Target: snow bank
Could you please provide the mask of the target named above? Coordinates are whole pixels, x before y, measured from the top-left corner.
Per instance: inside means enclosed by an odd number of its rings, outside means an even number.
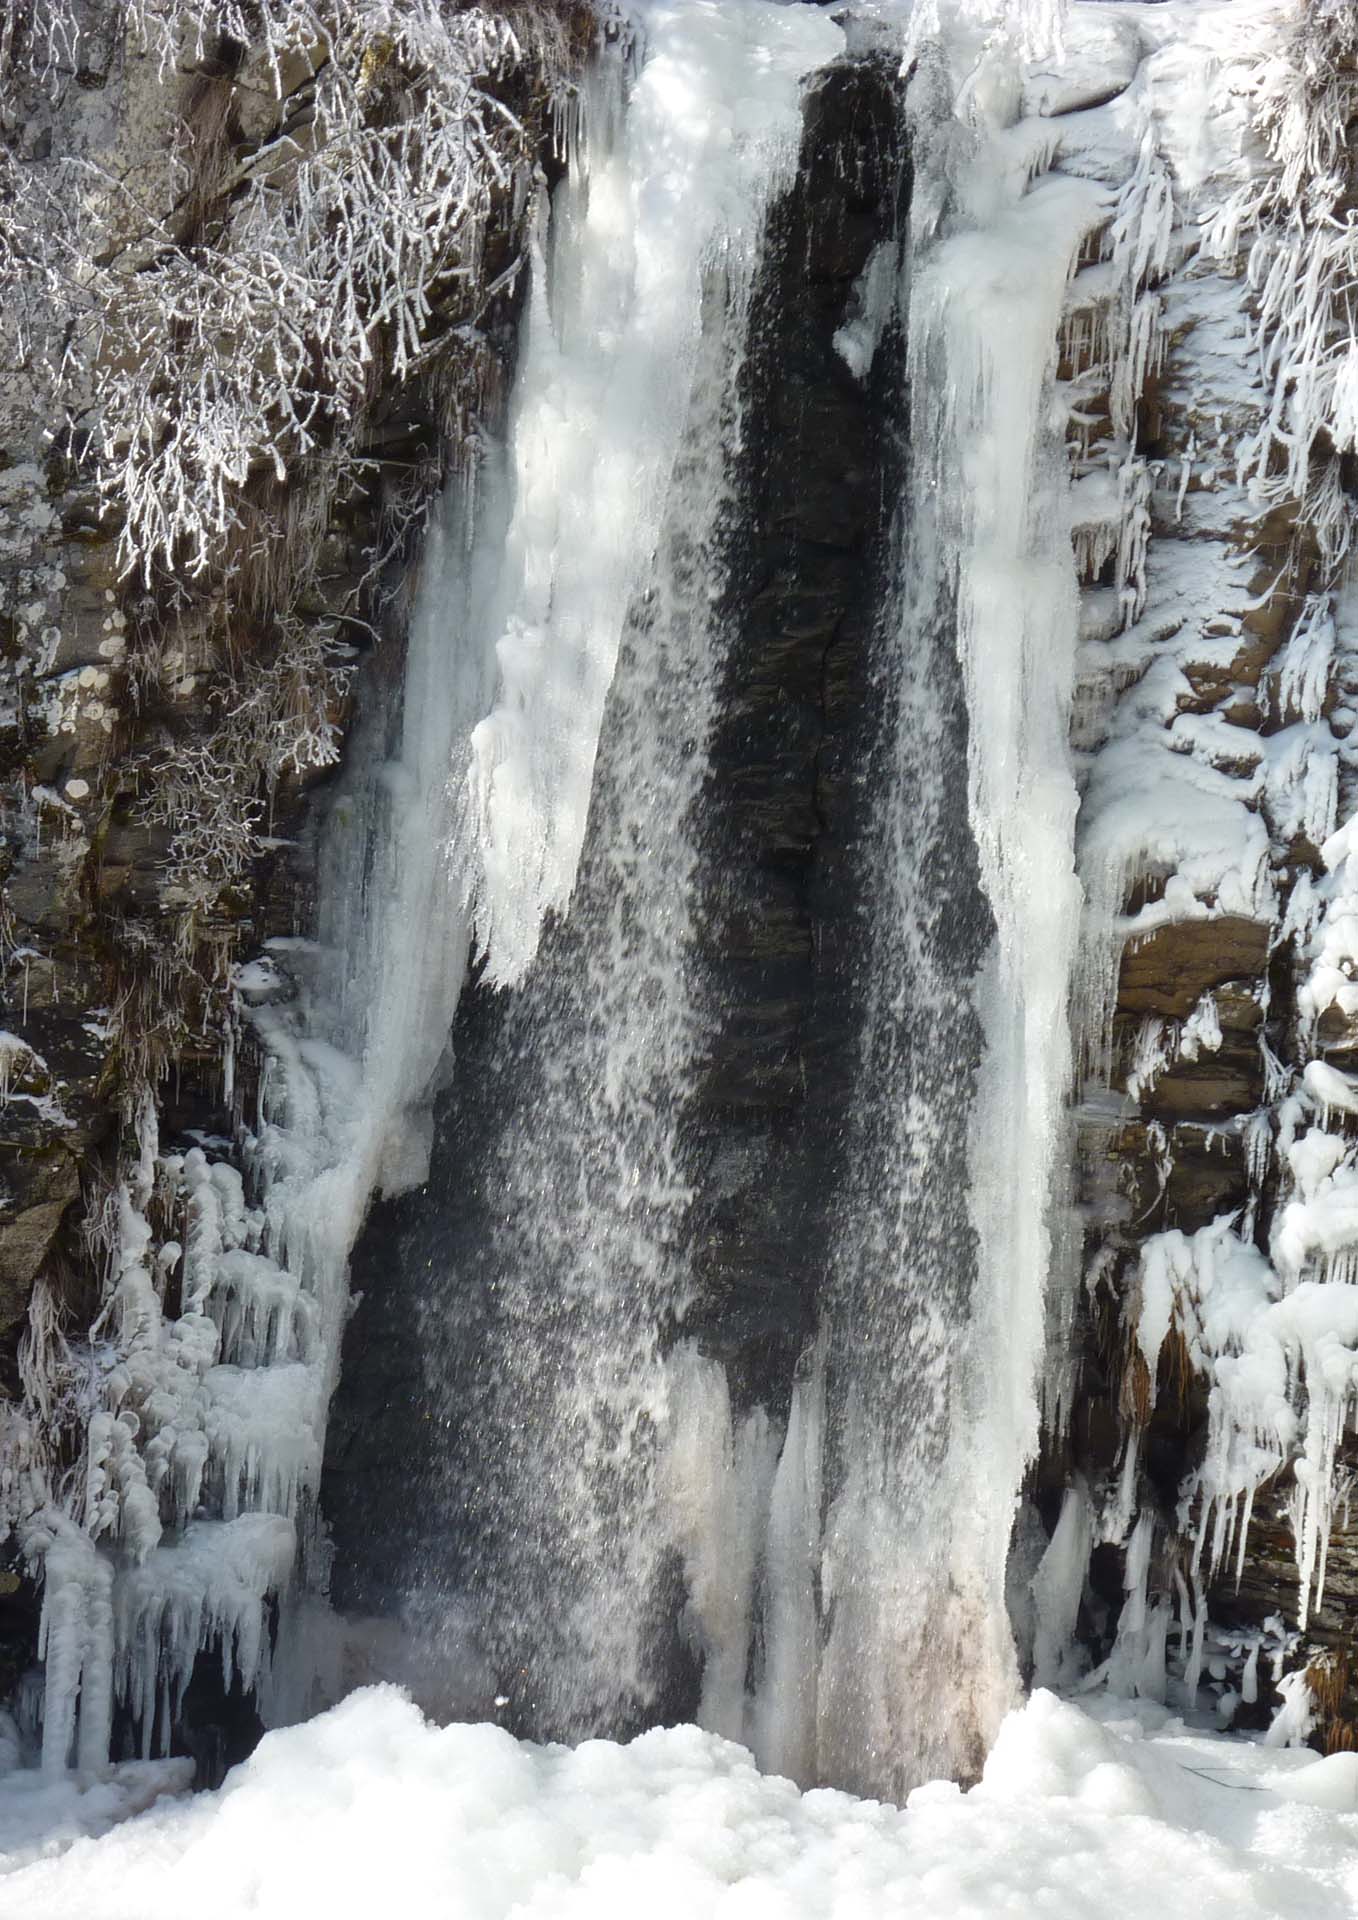
[[[691,1727],[652,1731],[628,1746],[592,1741],[575,1750],[522,1745],[493,1725],[434,1727],[395,1689],[367,1689],[306,1726],[270,1735],[217,1794],[160,1801],[102,1838],[73,1838],[108,1823],[115,1788],[30,1791],[33,1775],[0,1780],[0,1857],[5,1909],[35,1920],[211,1920],[252,1916],[464,1916],[464,1920],[603,1920],[636,1914],[764,1920],[898,1913],[927,1920],[1008,1914],[1074,1920],[1114,1911],[1127,1920],[1191,1913],[1199,1920],[1351,1914],[1358,1895],[1358,1838],[1353,1755],[1324,1760],[1187,1732],[1155,1709],[1108,1708],[1103,1724],[1043,1691],[1005,1722],[980,1784],[967,1793],[940,1781],[915,1790],[904,1810],[759,1774],[744,1749]],[[33,1816],[26,1840],[15,1837],[15,1807]]]

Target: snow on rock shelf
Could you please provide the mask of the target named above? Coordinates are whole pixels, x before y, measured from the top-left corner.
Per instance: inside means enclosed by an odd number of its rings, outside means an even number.
[[[918,1920],[961,1920],[1003,1914],[1073,1920],[1114,1912],[1129,1920],[1190,1913],[1198,1920],[1339,1920],[1358,1900],[1358,1758],[1323,1759],[1190,1732],[1159,1710],[1105,1702],[1098,1720],[1044,1691],[1006,1719],[980,1782],[967,1792],[945,1781],[916,1788],[904,1809],[759,1774],[745,1749],[689,1726],[651,1731],[627,1746],[595,1740],[575,1749],[522,1745],[493,1725],[430,1726],[396,1689],[366,1689],[306,1726],[271,1734],[216,1794],[154,1800],[176,1785],[147,1766],[118,1768],[104,1785],[38,1785],[33,1776],[0,1781],[0,1905],[31,1920],[239,1920],[313,1914],[339,1920],[460,1914],[471,1920],[727,1915],[730,1920],[818,1920],[818,1916],[901,1913]],[[111,1820],[147,1808],[109,1833]]]

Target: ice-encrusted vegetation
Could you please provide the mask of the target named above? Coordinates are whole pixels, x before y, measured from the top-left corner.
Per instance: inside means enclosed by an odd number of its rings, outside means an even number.
[[[0,145],[0,253],[9,291],[1,321],[8,365],[49,398],[54,437],[95,480],[133,596],[133,686],[184,699],[206,684],[214,720],[196,744],[178,739],[145,769],[144,819],[167,830],[182,919],[204,918],[246,875],[260,844],[260,819],[281,777],[333,765],[347,637],[319,620],[332,516],[381,488],[381,537],[338,614],[370,618],[372,585],[427,509],[444,457],[436,450],[401,477],[364,444],[379,387],[420,380],[443,418],[445,449],[465,458],[487,363],[476,324],[492,294],[481,255],[492,203],[521,198],[539,129],[525,129],[505,98],[520,74],[549,103],[566,85],[573,17],[536,9],[443,8],[431,0],[376,0],[348,8],[275,0],[260,8],[193,8],[137,0],[128,9],[36,8],[27,23],[10,16],[0,80],[20,137]],[[121,32],[126,91],[168,145],[164,182],[130,184],[78,149],[37,164],[26,156],[23,118],[36,88],[70,86],[92,18],[102,38]]]
[[[1255,295],[1254,337],[1265,401],[1261,425],[1237,449],[1238,472],[1254,498],[1270,506],[1302,506],[1303,522],[1318,542],[1329,586],[1347,556],[1352,538],[1353,512],[1334,457],[1358,451],[1358,332],[1355,328],[1354,286],[1358,267],[1358,222],[1352,205],[1355,179],[1350,127],[1358,104],[1358,18],[1346,0],[1320,0],[1298,11],[1252,75],[1252,115],[1265,138],[1271,163],[1227,203],[1215,222],[1208,245],[1221,254],[1246,246],[1249,284]]]
[[[324,457],[336,492],[363,467],[357,444],[376,372],[405,380],[428,349],[432,298],[457,280],[480,292],[480,249],[492,194],[506,192],[527,147],[523,129],[494,86],[526,56],[507,16],[477,8],[450,10],[426,0],[329,8],[277,0],[257,10],[135,7],[125,26],[130,52],[176,73],[180,63],[240,58],[262,137],[245,156],[229,149],[221,102],[207,89],[179,128],[174,206],[160,219],[131,192],[87,179],[76,162],[37,193],[22,166],[7,180],[6,267],[26,297],[11,309],[27,356],[41,361],[58,395],[92,396],[78,411],[106,501],[118,512],[121,567],[150,585],[165,574],[239,569],[273,529],[247,527],[241,494],[252,474],[268,470],[281,487],[310,456]],[[109,193],[122,244],[108,257]],[[289,558],[304,573],[307,541],[295,540]]]
[[[134,703],[197,702],[204,721],[167,730],[143,749],[138,814],[164,841],[161,927],[144,928],[109,1016],[128,1145],[89,1205],[88,1239],[104,1302],[88,1330],[71,1326],[47,1282],[38,1284],[20,1357],[24,1403],[6,1411],[5,1511],[45,1583],[42,1643],[47,1679],[43,1749],[49,1768],[104,1758],[115,1704],[129,1710],[146,1751],[164,1744],[199,1647],[219,1643],[227,1685],[256,1686],[268,1665],[268,1603],[285,1587],[297,1555],[295,1521],[313,1496],[343,1303],[343,1259],[369,1185],[356,1133],[357,1068],[267,1004],[292,991],[271,962],[236,966],[223,908],[250,882],[279,789],[333,765],[358,626],[378,615],[378,576],[424,513],[444,466],[470,468],[488,362],[477,321],[519,271],[512,240],[532,197],[533,160],[603,19],[588,9],[442,7],[430,0],[202,9],[134,2],[125,8],[57,4],[7,12],[0,40],[0,183],[6,389],[47,405],[59,457],[94,486],[126,586],[115,665]],[[263,1060],[262,1089],[233,1142],[161,1152],[155,1114],[161,1074],[193,1030],[222,1050],[228,1108],[236,1055]],[[118,178],[77,140],[66,153],[45,128],[82,73],[90,53],[115,69],[126,123],[167,143],[162,175]],[[427,458],[393,481],[364,442],[382,384],[417,388],[440,433]],[[329,521],[381,483],[377,546],[338,605],[324,582]],[[350,1154],[346,1205],[296,1203]],[[494,285],[482,251],[497,207],[511,245]]]

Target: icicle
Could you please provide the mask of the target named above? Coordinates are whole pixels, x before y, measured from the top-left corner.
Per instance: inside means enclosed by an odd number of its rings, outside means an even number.
[[[819,1343],[805,1377],[795,1384],[785,1438],[773,1482],[765,1554],[764,1658],[752,1708],[750,1741],[762,1770],[810,1783],[815,1777],[819,1633],[816,1600],[822,1502],[825,1375],[824,1341]]]
[[[747,1716],[746,1679],[756,1564],[775,1474],[776,1441],[766,1414],[759,1408],[733,1429],[728,1385],[723,1367],[683,1347],[672,1356],[667,1367],[672,1425],[663,1469],[666,1503],[686,1568],[690,1629],[703,1655],[702,1690],[698,1713],[699,1724],[733,1739],[745,1739]]]
[[[1068,1676],[1070,1663],[1076,1647],[1076,1626],[1093,1538],[1093,1514],[1087,1490],[1082,1483],[1067,1488],[1057,1525],[1031,1585],[1036,1608],[1033,1686],[1058,1687]]]
[[[1276,1680],[1277,1689],[1282,1696],[1282,1703],[1264,1735],[1264,1744],[1271,1747],[1301,1747],[1306,1745],[1317,1719],[1316,1707],[1305,1669],[1281,1677]]]

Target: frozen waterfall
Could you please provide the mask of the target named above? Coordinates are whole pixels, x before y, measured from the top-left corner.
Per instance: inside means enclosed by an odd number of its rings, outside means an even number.
[[[974,1773],[1019,1687],[1004,1581],[1021,1484],[1037,1445],[1043,1338],[1066,1273],[1067,1008],[1078,916],[1069,725],[1078,605],[1055,357],[1069,278],[1113,201],[1108,182],[1058,167],[1050,120],[1024,111],[1025,64],[1054,31],[1053,9],[859,7],[850,18],[776,0],[643,0],[607,15],[587,78],[561,115],[556,181],[533,181],[513,389],[434,515],[420,561],[402,683],[366,710],[329,815],[316,942],[281,942],[240,973],[238,999],[270,1062],[245,1145],[248,1183],[204,1154],[162,1155],[151,1116],[117,1215],[116,1287],[104,1317],[121,1358],[92,1430],[86,1528],[46,1516],[47,1762],[95,1764],[122,1709],[148,1752],[166,1746],[201,1647],[282,1722],[373,1676],[398,1678],[439,1714],[496,1717],[526,1736],[577,1739],[690,1716],[799,1780],[897,1796],[933,1772]],[[174,1313],[147,1222],[158,1207],[184,1208],[187,1283]]]
[[[749,536],[739,474],[765,340],[749,320],[770,209],[797,202],[798,78],[839,49],[828,20],[774,7],[739,14],[740,48],[765,88],[719,106],[735,55],[731,11],[689,5],[647,14],[634,89],[587,100],[581,151],[540,226],[511,431],[510,514],[478,543],[499,549],[497,703],[472,736],[471,808],[481,967],[457,1017],[428,1190],[403,1204],[362,1254],[364,1287],[393,1289],[354,1340],[391,1342],[393,1376],[425,1412],[427,1447],[410,1463],[398,1416],[370,1490],[339,1526],[336,1598],[380,1645],[416,1646],[416,1692],[500,1712],[538,1737],[615,1731],[679,1712],[753,1744],[762,1762],[803,1778],[898,1793],[931,1771],[974,1767],[1018,1688],[1003,1582],[1020,1481],[1036,1445],[1048,1274],[1061,1268],[1060,1151],[1070,1063],[1065,1008],[1079,903],[1072,849],[1075,791],[1064,744],[1073,673],[1076,601],[1062,450],[1050,424],[1057,324],[1080,241],[1107,216],[1102,186],[1053,176],[1042,123],[1016,122],[1023,46],[970,17],[922,54],[898,107],[914,153],[915,213],[880,241],[825,343],[844,380],[876,381],[895,445],[867,666],[874,719],[853,862],[865,906],[853,965],[857,1063],[809,1340],[793,1373],[728,1378],[701,1279],[706,1190],[746,1136],[701,1091],[725,1012],[701,959],[716,877],[730,863],[708,803]],[[732,119],[736,138],[686,162],[684,218],[663,228],[687,253],[652,266],[666,322],[657,333],[617,268],[656,240],[642,175],[657,162],[656,114],[682,97],[703,128]],[[901,19],[884,18],[862,59],[901,62]],[[364,1387],[355,1375],[344,1444],[363,1452]]]

